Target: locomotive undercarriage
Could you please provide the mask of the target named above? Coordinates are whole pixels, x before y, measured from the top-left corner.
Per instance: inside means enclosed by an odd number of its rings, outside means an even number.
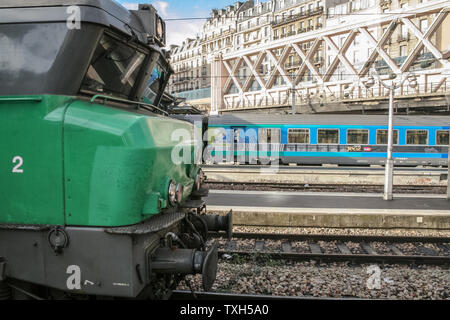
[[[119,228],[101,228],[0,225],[0,299],[107,299],[116,298],[143,299],[166,299],[187,274],[202,274],[204,289],[210,290],[216,277],[217,265],[217,248],[215,244],[207,248],[206,244],[208,231],[231,231],[232,215],[222,217],[211,215],[204,215],[205,206],[195,209],[189,208],[173,210],[157,216],[138,225]]]

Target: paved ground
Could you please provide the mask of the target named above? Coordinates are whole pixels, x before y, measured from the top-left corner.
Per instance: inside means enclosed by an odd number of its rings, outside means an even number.
[[[450,230],[450,201],[446,200],[444,195],[396,195],[394,201],[384,201],[381,194],[341,193],[274,192],[262,191],[243,191],[211,190],[207,200],[207,207],[210,212],[226,214],[231,208],[233,212],[233,221],[234,225],[255,226],[309,227],[354,228],[384,228],[437,229]]]
[[[345,209],[390,209],[394,210],[399,209],[424,210],[450,210],[450,201],[439,195],[397,195],[393,201],[384,201],[381,195],[376,194],[368,195],[364,194],[314,193],[275,192],[211,190],[207,200],[207,205],[212,206],[225,206],[229,205],[236,206],[266,207],[289,208],[322,208]]]

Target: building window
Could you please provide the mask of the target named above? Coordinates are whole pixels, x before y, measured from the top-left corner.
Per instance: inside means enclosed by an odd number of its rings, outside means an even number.
[[[400,47],[400,57],[408,56],[407,55],[407,46],[405,45],[401,46]]]
[[[288,132],[288,143],[305,144],[309,144],[310,142],[310,134],[309,129],[289,129]]]
[[[388,143],[388,130],[377,130],[377,144],[382,145],[387,145]],[[398,145],[398,130],[394,130],[393,133],[393,144]]]
[[[369,131],[367,130],[355,130],[351,129],[353,130],[347,130],[347,144],[368,144],[369,142]]]
[[[357,63],[358,60],[359,62],[359,52],[355,50],[353,53],[353,63]]]
[[[436,144],[439,145],[450,145],[450,137],[449,139],[450,134],[450,130],[438,130],[437,133],[436,140]]]
[[[339,144],[339,130],[335,129],[319,129],[318,132],[318,144]]]
[[[424,32],[428,29],[428,20],[426,19],[422,19],[424,20],[420,20],[420,29],[423,33]]]
[[[427,145],[428,143],[428,130],[407,130],[407,139],[406,144],[411,145]]]

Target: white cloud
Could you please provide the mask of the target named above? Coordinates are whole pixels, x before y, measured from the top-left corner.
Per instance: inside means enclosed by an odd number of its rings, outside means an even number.
[[[169,17],[168,16],[168,14],[167,9],[169,8],[169,4],[168,2],[160,1],[155,1],[151,4],[156,8],[163,18]]]
[[[195,38],[198,34],[200,35],[204,21],[202,20],[195,20],[187,21],[184,20],[180,21],[166,21],[167,31],[167,44],[170,45],[174,44],[177,45],[181,45],[183,41],[187,38]]]

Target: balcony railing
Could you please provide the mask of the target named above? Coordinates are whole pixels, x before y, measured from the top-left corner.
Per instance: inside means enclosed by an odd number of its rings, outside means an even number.
[[[317,8],[312,10],[307,10],[307,11],[285,17],[280,21],[275,21],[271,24],[275,27],[283,25],[292,22],[296,21],[300,19],[319,14],[323,13],[324,9],[323,6],[321,6]]]
[[[316,57],[314,60],[314,64],[320,65],[323,64],[324,60],[323,57]]]
[[[397,38],[397,42],[408,41],[410,40],[410,35],[408,34],[406,35],[399,35]]]
[[[294,61],[296,62],[289,62],[285,63],[285,69],[298,68],[301,64],[303,62],[299,61]]]

